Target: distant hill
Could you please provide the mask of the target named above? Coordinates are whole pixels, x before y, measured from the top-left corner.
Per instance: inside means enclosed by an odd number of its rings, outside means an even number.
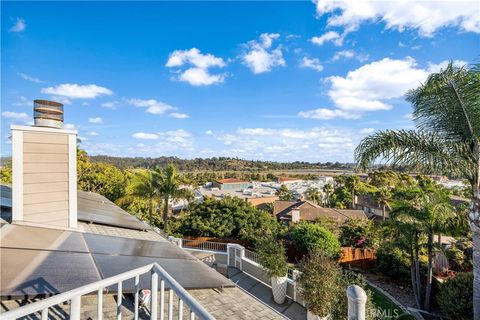
[[[156,166],[163,166],[168,163],[174,163],[180,171],[261,171],[284,170],[299,170],[303,169],[312,170],[354,170],[355,164],[349,163],[345,164],[337,162],[316,163],[300,162],[301,161],[287,163],[255,160],[244,160],[236,158],[222,157],[186,159],[182,159],[175,157],[166,157],[150,158],[134,157],[136,158],[126,157],[96,156],[90,156],[92,162],[107,162],[113,164],[118,167],[123,169],[132,168],[153,168]]]

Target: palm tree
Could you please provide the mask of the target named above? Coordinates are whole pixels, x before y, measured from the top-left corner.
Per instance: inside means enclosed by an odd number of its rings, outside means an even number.
[[[397,244],[408,252],[410,257],[411,275],[412,288],[413,290],[418,308],[422,308],[423,306],[421,298],[421,282],[419,268],[419,257],[421,232],[418,221],[415,216],[411,211],[415,212],[411,205],[407,203],[398,203],[390,213],[391,221],[394,231],[395,239]]]
[[[279,198],[279,200],[284,201],[292,201],[293,199],[293,194],[288,188],[286,185],[282,184],[280,188],[278,190],[277,188],[276,194]]]
[[[388,130],[377,132],[363,139],[355,150],[355,157],[360,166],[364,169],[376,160],[380,158],[394,165],[404,165],[422,169],[427,172],[441,172],[466,177],[471,184],[473,192],[469,214],[469,223],[472,233],[474,252],[474,292],[473,296],[474,320],[480,320],[480,63],[469,69],[465,67],[454,67],[451,62],[445,69],[428,77],[427,81],[416,89],[407,92],[407,100],[413,104],[413,117],[417,130]]]
[[[180,177],[177,172],[175,165],[171,164],[167,164],[165,168],[161,169],[157,167],[154,171],[158,176],[159,184],[159,188],[158,192],[163,198],[163,216],[162,214],[165,234],[167,230],[168,215],[170,207],[170,201],[183,199],[190,200],[193,198],[193,192],[189,189],[180,187]]]
[[[130,184],[127,188],[127,194],[116,201],[118,205],[122,205],[130,203],[137,199],[141,199],[148,202],[149,214],[149,221],[150,225],[153,225],[153,216],[160,206],[162,201],[162,195],[160,192],[160,176],[157,171],[148,170],[136,171],[130,181]]]
[[[430,310],[430,300],[433,277],[433,262],[435,245],[434,240],[434,235],[443,232],[449,232],[446,227],[455,216],[454,210],[450,204],[448,196],[440,190],[436,189],[429,192],[419,191],[417,197],[413,200],[404,202],[397,207],[393,214],[394,219],[406,225],[406,222],[417,235],[416,239],[419,239],[418,235],[422,234],[426,237],[427,259],[428,257],[427,268],[427,278],[424,305],[425,309]],[[415,252],[416,257],[415,264],[418,264],[418,249]],[[416,267],[416,273],[418,273],[418,267]],[[418,248],[418,242],[415,246]],[[417,286],[419,279],[417,277]],[[420,294],[420,289],[417,293]]]
[[[333,186],[329,183],[328,183],[323,186],[323,191],[325,195],[325,205],[327,208],[330,204],[330,197],[334,190]]]
[[[306,192],[306,199],[318,205],[322,204],[321,203],[322,196],[318,188],[308,188]]]
[[[386,208],[391,209],[390,206],[390,200],[392,196],[392,193],[389,187],[379,187],[374,193],[374,197],[378,204],[382,209],[382,218],[384,222],[386,218]]]

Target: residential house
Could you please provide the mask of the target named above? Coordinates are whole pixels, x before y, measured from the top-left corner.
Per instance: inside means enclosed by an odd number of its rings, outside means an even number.
[[[329,218],[338,223],[342,223],[350,219],[367,219],[366,215],[360,210],[352,210],[329,208],[325,208],[317,205],[309,201],[275,201],[273,213],[279,220],[286,222],[285,223],[305,221],[314,221],[320,218]]]

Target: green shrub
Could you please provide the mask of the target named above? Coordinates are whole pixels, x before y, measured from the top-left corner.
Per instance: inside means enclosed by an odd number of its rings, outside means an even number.
[[[458,273],[455,277],[448,280],[440,286],[439,292],[437,295],[437,302],[443,314],[452,319],[464,320],[473,319],[473,273]]]
[[[394,279],[401,280],[406,280],[410,278],[410,259],[408,253],[402,250],[391,243],[386,243],[378,249],[376,254],[377,258],[376,265],[377,271],[381,273]]]
[[[339,257],[341,246],[339,240],[327,229],[317,224],[311,223],[301,223],[295,227],[292,233],[292,238],[297,249],[305,254],[316,248],[322,251],[326,255],[332,257]]]
[[[350,272],[343,272],[337,262],[316,247],[304,261],[303,259],[300,265],[300,275],[298,279],[299,284],[302,289],[306,304],[309,311],[316,315],[323,316],[330,315],[332,319],[346,319],[348,310],[348,302],[346,294],[346,290],[349,285],[355,284],[364,288],[367,294],[367,298],[366,314],[368,320],[372,320],[376,318],[376,314],[371,297],[371,293],[366,287],[366,283],[363,276]]]
[[[283,277],[287,275],[288,267],[285,253],[285,249],[281,242],[271,238],[263,238],[258,241],[255,247],[257,253],[259,257],[259,262],[265,269],[265,270],[270,277]]]
[[[350,219],[340,226],[341,233],[340,237],[340,241],[343,246],[346,246],[362,248],[369,248],[376,247],[378,243],[378,237],[376,233],[374,223],[372,220],[364,219]]]

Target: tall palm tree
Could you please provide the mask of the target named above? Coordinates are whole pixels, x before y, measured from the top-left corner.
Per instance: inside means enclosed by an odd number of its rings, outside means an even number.
[[[455,218],[455,213],[451,205],[447,194],[438,189],[427,192],[420,191],[415,199],[405,202],[397,207],[393,215],[396,221],[403,223],[408,222],[418,234],[422,234],[426,237],[427,259],[427,276],[425,297],[424,304],[425,309],[430,310],[430,300],[433,277],[433,262],[435,245],[434,240],[434,235],[444,232],[450,232],[446,228],[451,220]],[[418,264],[418,257],[416,262]],[[415,253],[418,255],[418,251]]]
[[[334,190],[333,186],[329,183],[328,183],[323,186],[323,191],[325,195],[325,205],[327,208],[330,204],[330,197],[334,191]]]
[[[396,243],[406,251],[409,253],[410,258],[412,290],[413,290],[418,308],[422,308],[423,304],[421,298],[421,282],[419,268],[419,258],[421,231],[418,220],[415,219],[415,215],[411,211],[416,211],[410,204],[401,202],[396,204],[390,214],[392,227],[394,232]]]
[[[167,164],[165,168],[161,169],[157,167],[154,171],[156,175],[158,175],[159,184],[159,188],[158,193],[162,196],[163,200],[163,216],[164,232],[167,233],[167,228],[168,216],[170,208],[170,201],[183,199],[190,200],[193,198],[193,192],[189,189],[180,187],[180,183],[181,181],[176,169],[175,165],[171,164]]]
[[[474,284],[473,304],[475,320],[480,320],[480,63],[469,69],[465,67],[455,67],[451,62],[445,69],[428,77],[427,81],[416,89],[407,92],[407,100],[413,104],[413,117],[417,130],[387,130],[378,132],[363,139],[355,151],[355,157],[361,167],[365,168],[379,158],[387,161],[394,165],[403,165],[412,166],[427,172],[439,172],[458,175],[467,178],[471,184],[473,192],[469,214],[469,223],[472,233],[474,248]]]
[[[130,203],[137,199],[141,199],[148,202],[149,216],[149,221],[150,225],[153,225],[153,217],[160,206],[162,202],[162,195],[160,191],[160,176],[157,171],[147,170],[144,170],[135,172],[127,189],[127,194],[116,201],[118,205],[122,205]]]
[[[321,203],[322,196],[318,188],[308,188],[306,192],[306,199],[318,205],[322,204]]]

